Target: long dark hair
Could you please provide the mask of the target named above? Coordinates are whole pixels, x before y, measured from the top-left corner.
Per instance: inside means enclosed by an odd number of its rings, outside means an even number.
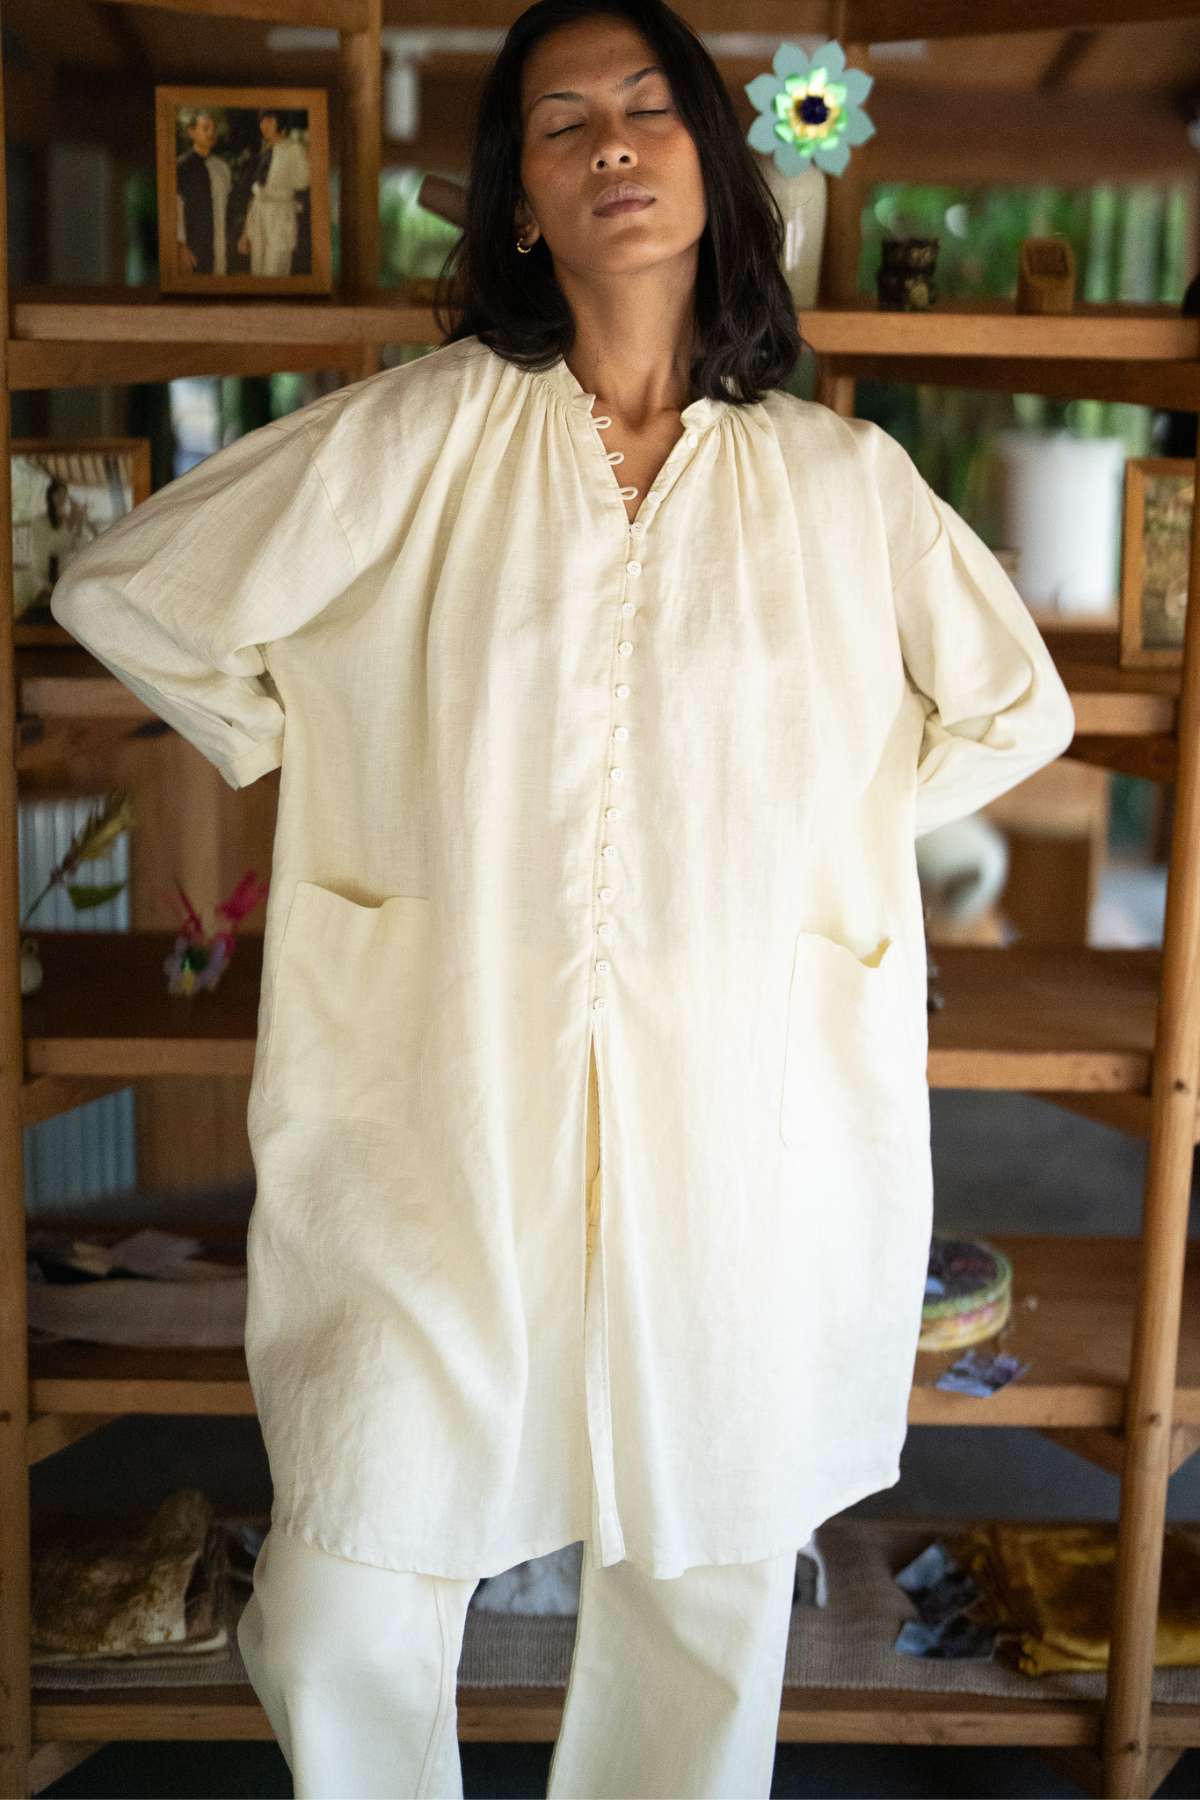
[[[646,38],[668,78],[679,113],[697,146],[709,214],[699,246],[694,301],[698,348],[690,369],[694,393],[739,404],[753,404],[789,378],[804,348],[792,296],[781,270],[784,222],[747,142],[726,86],[698,35],[664,0],[536,0],[514,20],[484,77],[473,125],[465,228],[449,252],[439,280],[433,311],[446,344],[474,334],[500,355],[524,368],[546,368],[571,349],[575,322],[542,236],[524,257],[515,253],[515,213],[521,197],[522,71],[534,44],[554,29],[600,13],[619,17]]]

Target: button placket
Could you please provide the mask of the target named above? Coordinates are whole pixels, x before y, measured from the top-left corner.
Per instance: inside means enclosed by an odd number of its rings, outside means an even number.
[[[624,817],[625,807],[616,805],[624,780],[634,772],[614,759],[625,753],[619,747],[637,740],[633,723],[618,703],[631,698],[631,682],[614,679],[610,664],[609,755],[614,758],[607,769],[596,848],[598,852],[596,896],[591,1007],[600,1081],[604,1085],[606,987],[614,969],[614,944],[620,946],[619,921],[606,916],[620,885],[608,873],[619,866],[614,828]],[[617,1505],[613,1458],[612,1399],[609,1387],[604,1233],[596,1248],[597,1304],[586,1309],[588,1325],[587,1418],[596,1476],[593,1506],[593,1531],[602,1552],[608,1560],[623,1555],[625,1547]],[[693,420],[707,422],[713,410],[709,402],[683,420],[686,433],[642,498],[637,519],[629,519],[627,504],[639,494],[636,485],[619,486],[614,472],[604,478],[606,504],[615,506],[614,486],[620,496],[625,527],[625,589],[620,598],[616,651],[619,658],[630,659],[638,645],[632,626],[641,609],[631,597],[631,582],[642,577],[644,547],[658,507],[701,435],[690,428]],[[590,409],[595,397],[582,396],[578,384],[561,363],[555,380],[562,393]],[[623,452],[603,452],[610,472],[625,460]],[[611,416],[591,420],[601,430],[613,423]]]
[[[633,555],[625,561],[625,577],[635,581],[643,572],[643,562]],[[627,521],[627,536],[635,541],[645,536],[646,524],[641,518]],[[636,649],[633,640],[623,636],[616,645],[617,654],[623,658],[630,658]],[[611,729],[610,741],[617,744],[626,742],[630,735],[629,726],[618,724]],[[612,415],[591,415],[589,402],[590,421],[598,432],[612,426]],[[624,780],[626,772],[622,765],[614,764],[608,770],[608,783],[618,785]],[[639,611],[633,599],[623,598],[620,607],[622,618],[629,619]],[[611,842],[603,842],[599,852],[602,861],[610,861],[617,855],[617,846]],[[605,904],[610,903],[616,894],[613,886],[606,884],[597,889],[598,899]],[[614,685],[613,692],[618,701],[628,698],[632,690],[629,683],[622,681]],[[611,962],[599,957],[594,964],[594,975],[602,977],[610,972]],[[690,428],[685,431],[682,442],[690,449],[699,442],[699,432]],[[624,451],[605,451],[606,460],[612,467],[624,461]],[[622,501],[633,498],[639,493],[635,484],[618,488]],[[604,809],[604,821],[609,824],[620,816],[618,807],[607,805]],[[610,934],[609,920],[600,920],[595,925],[596,935],[602,938]],[[605,995],[598,994],[593,997],[593,1009],[600,1012],[606,1004]],[[643,504],[648,508],[656,499],[656,489],[653,485]]]
[[[612,971],[610,957],[598,955],[594,962],[594,977],[602,981]],[[611,841],[603,841],[598,849],[601,862],[610,865],[617,856],[617,845]],[[610,742],[617,744],[627,741],[630,734],[628,725],[616,722],[610,729]],[[625,563],[626,580],[636,579],[642,572],[643,565],[637,557],[628,557]],[[620,817],[620,809],[611,803],[603,807],[604,824],[607,829]],[[606,906],[614,899],[616,890],[606,882],[596,890],[599,901]],[[639,610],[633,600],[623,596],[620,606],[621,618],[628,619]],[[628,537],[635,540],[644,535],[645,527],[641,520],[627,521]],[[617,654],[624,658],[632,656],[635,646],[631,639],[624,637],[617,643]],[[596,938],[603,942],[611,933],[610,920],[601,919],[595,923]],[[616,701],[627,699],[631,691],[630,684],[624,681],[614,684],[613,692]],[[620,784],[626,772],[620,765],[612,765],[608,772],[609,784]],[[598,432],[613,424],[611,416],[601,415],[591,420]],[[606,459],[612,466],[624,460],[623,451],[606,451]],[[592,1005],[595,1012],[604,1011],[606,995],[599,993],[594,995]],[[635,484],[618,489],[623,500],[635,497],[638,491]]]

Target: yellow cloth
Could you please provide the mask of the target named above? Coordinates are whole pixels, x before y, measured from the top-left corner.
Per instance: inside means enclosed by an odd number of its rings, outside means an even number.
[[[1117,1525],[1103,1522],[1044,1526],[1011,1521],[986,1521],[946,1540],[953,1556],[973,1574],[985,1596],[985,1618],[1016,1637],[1020,1671],[1034,1676],[1061,1669],[1103,1669],[1107,1666],[1117,1540]],[[1165,1527],[1155,1666],[1200,1665],[1200,1525],[1172,1524]]]

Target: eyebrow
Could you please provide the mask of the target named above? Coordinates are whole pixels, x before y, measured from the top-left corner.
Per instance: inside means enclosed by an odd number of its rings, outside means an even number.
[[[586,97],[582,94],[567,90],[543,93],[532,103],[528,110],[530,114],[538,104],[545,100],[555,99],[571,101],[584,101]],[[650,65],[624,78],[617,84],[619,89],[626,89],[652,74],[666,74],[659,65]]]

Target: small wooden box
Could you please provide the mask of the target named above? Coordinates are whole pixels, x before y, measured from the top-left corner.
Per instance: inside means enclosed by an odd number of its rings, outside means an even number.
[[[1066,314],[1073,310],[1076,284],[1076,263],[1073,249],[1068,239],[1053,236],[1025,238],[1020,246],[1016,306],[1017,313]]]

